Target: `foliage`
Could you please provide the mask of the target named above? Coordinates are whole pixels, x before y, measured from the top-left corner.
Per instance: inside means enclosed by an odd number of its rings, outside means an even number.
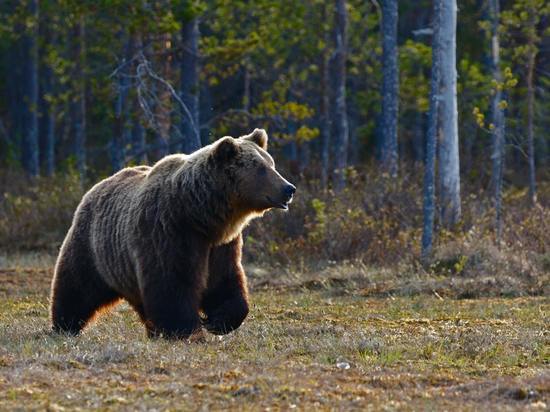
[[[30,184],[24,176],[14,173],[3,176],[0,182],[6,192],[0,194],[0,247],[5,250],[38,248],[57,249],[60,245],[59,241],[63,238],[71,221],[76,207],[82,196],[83,192],[78,175],[72,168],[66,173],[50,178],[42,177]]]
[[[86,84],[87,122],[87,144],[89,171],[103,173],[111,168],[106,155],[118,130],[115,102],[119,94],[128,92],[127,126],[146,125],[146,149],[150,157],[155,158],[160,127],[174,132],[179,121],[175,99],[167,99],[166,91],[148,90],[163,102],[151,108],[153,112],[146,115],[137,98],[137,62],[141,55],[149,61],[153,70],[177,90],[180,75],[177,67],[182,48],[180,30],[192,18],[200,18],[201,127],[203,142],[224,134],[239,134],[254,126],[266,126],[290,161],[298,161],[302,170],[319,157],[321,122],[318,110],[321,98],[319,89],[321,56],[333,54],[333,4],[322,0],[306,2],[262,0],[253,2],[213,0],[170,0],[150,3],[125,0],[106,0],[94,3],[69,0],[40,2],[39,22],[27,13],[29,1],[17,2],[10,0],[0,5],[0,76],[9,80],[0,89],[0,120],[8,136],[0,141],[0,147],[10,146],[11,152],[2,149],[0,167],[18,159],[22,126],[16,118],[22,102],[13,103],[23,75],[8,62],[21,58],[21,34],[39,25],[40,68],[53,70],[51,89],[40,93],[43,99],[51,104],[55,113],[56,160],[61,162],[74,151],[73,107],[78,98],[82,81]],[[491,87],[507,87],[517,82],[518,86],[509,92],[502,104],[510,108],[508,116],[511,125],[516,127],[523,113],[525,54],[539,49],[547,28],[548,5],[542,0],[517,0],[503,3],[501,31],[503,42],[504,67],[509,67],[514,77],[506,78],[506,86],[491,85],[486,57],[488,45],[484,6],[472,1],[461,3],[458,50],[460,135],[475,137],[461,140],[469,157],[473,146],[479,154],[489,141],[484,134],[477,135],[472,125],[478,124],[490,130],[485,121]],[[362,161],[376,155],[381,79],[380,10],[377,2],[348,0],[349,40],[347,94],[351,132],[358,146],[350,149],[353,161]],[[427,111],[428,80],[431,55],[430,37],[414,33],[429,26],[430,2],[422,1],[415,7],[401,5],[399,51],[400,73],[400,150],[406,160],[411,154],[418,160],[424,125],[421,115]],[[84,77],[75,76],[76,65],[74,28],[80,21],[85,25]],[[132,142],[125,141],[126,163],[134,163]],[[537,122],[543,128],[544,113],[541,101]],[[130,82],[125,87],[118,84],[121,74]],[[545,90],[545,79],[539,75],[535,80]],[[470,174],[483,175],[482,170],[468,170]],[[300,154],[296,159],[294,146],[297,142]],[[162,125],[149,121],[152,114]],[[245,94],[246,81],[249,85],[249,95]]]

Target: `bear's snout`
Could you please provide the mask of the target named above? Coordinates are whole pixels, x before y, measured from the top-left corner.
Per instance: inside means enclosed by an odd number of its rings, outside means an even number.
[[[283,192],[284,197],[286,201],[286,203],[290,203],[292,200],[293,196],[296,191],[296,187],[292,184],[289,183],[289,184],[284,187]]]
[[[296,191],[296,187],[294,185],[289,183],[284,189],[284,193],[286,194],[289,199],[292,198],[292,197]]]
[[[283,187],[279,198],[282,200],[275,202],[275,207],[285,210],[288,210],[288,204],[292,202],[293,196],[296,191],[296,187],[292,184],[288,182],[286,182],[286,183]]]

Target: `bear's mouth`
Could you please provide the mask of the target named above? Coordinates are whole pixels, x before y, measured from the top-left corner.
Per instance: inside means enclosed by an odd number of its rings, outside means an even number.
[[[273,206],[274,207],[284,210],[288,210],[288,205],[292,200],[292,196],[289,200],[282,202],[276,202],[272,200],[269,196],[266,196],[266,198]]]

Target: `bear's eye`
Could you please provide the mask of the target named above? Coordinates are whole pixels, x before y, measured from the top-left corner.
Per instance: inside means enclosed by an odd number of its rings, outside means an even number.
[[[267,171],[267,167],[263,165],[259,167],[257,172],[258,174],[258,175],[262,176],[266,175]]]

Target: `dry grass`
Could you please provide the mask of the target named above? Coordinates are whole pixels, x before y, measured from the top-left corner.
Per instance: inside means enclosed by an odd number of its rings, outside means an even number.
[[[252,312],[242,328],[222,339],[209,335],[200,343],[148,341],[136,315],[124,303],[102,317],[78,338],[51,335],[47,329],[47,300],[52,257],[35,255],[30,260],[23,256],[2,256],[0,262],[0,410],[25,409],[183,410],[335,409],[388,410],[484,410],[547,409],[550,401],[550,336],[548,332],[550,301],[547,297],[484,298],[455,300],[451,292],[397,293],[393,290],[377,289],[372,285],[388,278],[387,273],[364,269],[349,277],[351,268],[334,267],[316,277],[252,270]],[[394,276],[395,285],[403,284]]]

